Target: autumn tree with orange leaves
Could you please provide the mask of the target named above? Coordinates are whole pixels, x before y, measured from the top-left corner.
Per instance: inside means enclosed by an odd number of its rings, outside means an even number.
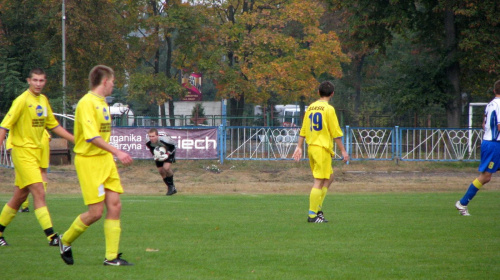
[[[232,0],[230,1],[200,1],[206,6],[213,19],[219,25],[218,40],[212,41],[225,51],[223,59],[217,58],[217,63],[206,63],[212,67],[205,70],[216,80],[219,98],[230,98],[230,115],[241,116],[245,101],[265,105],[274,94],[283,102],[290,102],[308,100],[316,97],[319,77],[324,73],[334,77],[342,77],[341,63],[349,61],[348,57],[342,53],[337,35],[333,32],[323,32],[320,27],[320,19],[325,12],[320,1],[291,0],[287,1],[256,1]]]

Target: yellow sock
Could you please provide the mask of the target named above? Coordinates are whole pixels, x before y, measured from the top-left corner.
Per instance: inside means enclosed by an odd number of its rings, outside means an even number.
[[[309,213],[309,217],[314,218],[317,214],[320,203],[322,192],[322,190],[316,188],[312,188],[311,192],[310,193],[310,202]]]
[[[10,224],[11,221],[13,220],[17,213],[17,210],[12,208],[6,204],[5,205],[0,215],[0,226],[2,229],[0,232],[0,237],[4,236],[3,235],[3,229]]]
[[[119,246],[121,231],[120,220],[105,219],[104,224],[104,230],[106,246],[106,260],[112,260],[117,258]]]
[[[70,246],[72,242],[78,238],[82,233],[86,231],[89,226],[84,224],[79,215],[74,221],[68,230],[63,234],[62,241],[63,245],[68,246]]]
[[[29,207],[29,196],[28,196],[25,201],[21,204],[21,209],[24,209]]]
[[[52,236],[54,235],[53,230],[53,226],[50,215],[46,206],[44,206],[37,209],[35,209],[35,214],[39,223],[46,234],[47,238],[50,242]]]
[[[319,206],[318,211],[321,211],[322,210],[322,206],[326,196],[328,189],[327,187],[322,187],[321,191],[322,191],[321,199],[320,202]]]

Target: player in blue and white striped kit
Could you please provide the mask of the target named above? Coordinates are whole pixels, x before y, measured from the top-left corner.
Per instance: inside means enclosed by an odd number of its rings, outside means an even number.
[[[480,188],[491,180],[492,174],[500,169],[500,79],[494,83],[494,91],[495,97],[487,106],[485,110],[485,115],[483,123],[484,134],[481,146],[481,161],[478,169],[480,173],[479,177],[474,180],[461,200],[457,201],[455,205],[460,214],[464,216],[470,216],[468,209],[468,205]]]

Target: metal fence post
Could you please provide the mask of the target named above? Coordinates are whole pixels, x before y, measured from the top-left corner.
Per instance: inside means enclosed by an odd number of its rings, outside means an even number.
[[[224,152],[223,152],[226,148],[224,144],[223,138],[224,140],[225,138],[225,134],[224,136],[225,131],[224,126],[221,124],[218,128],[218,136],[219,134],[218,141],[219,152],[220,164],[222,165],[224,161]]]
[[[350,158],[351,156],[351,148],[350,143],[351,143],[350,139],[351,135],[350,130],[350,128],[347,124],[345,131],[346,131],[345,144],[346,151],[349,156]],[[349,161],[346,163],[349,164]]]
[[[395,126],[395,141],[393,141],[395,147],[394,146],[393,149],[393,155],[395,155],[396,164],[399,164],[400,154],[400,150],[402,143],[400,143],[400,137],[399,130],[399,126]],[[395,148],[395,152],[394,153],[394,148]]]

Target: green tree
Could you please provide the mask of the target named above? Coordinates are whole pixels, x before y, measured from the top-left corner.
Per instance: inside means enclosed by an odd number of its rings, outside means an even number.
[[[22,82],[21,74],[15,69],[19,69],[19,63],[13,58],[4,57],[0,52],[0,91],[1,95],[0,104],[0,116],[7,112],[10,107],[13,100],[20,94],[22,90],[26,88],[26,83]]]
[[[422,49],[422,62],[429,63],[420,69],[435,74],[430,81],[432,88],[440,91],[429,91],[429,82],[417,84],[412,82],[420,79],[419,72],[409,73],[409,81],[400,86],[412,85],[412,88],[401,88],[391,94],[395,95],[402,94],[407,96],[418,93],[423,100],[434,100],[434,96],[423,95],[437,95],[440,99],[439,104],[446,110],[449,127],[460,127],[460,119],[463,102],[462,94],[464,90],[475,96],[477,91],[484,92],[498,73],[500,47],[495,43],[500,39],[499,20],[495,13],[499,7],[498,1],[491,0],[481,1],[462,0],[458,1],[445,0],[405,1],[381,1],[355,0],[337,1],[329,1],[338,12],[348,14],[344,18],[349,27],[347,37],[341,35],[344,43],[352,39],[354,43],[359,42],[361,46],[368,46],[361,53],[361,58],[367,58],[364,54],[383,53],[392,41],[394,34],[399,34],[403,37],[413,41],[416,49]],[[353,66],[358,72],[351,78],[360,90],[362,78],[367,76],[367,72],[360,72],[359,64]],[[350,52],[356,49],[350,44],[344,44]],[[356,95],[361,94],[357,87]],[[352,59],[354,64],[359,59]],[[400,97],[390,97],[396,100]],[[355,103],[361,103],[359,98]],[[356,73],[355,69],[350,72]]]
[[[338,33],[343,49],[351,59],[350,63],[344,63],[342,79],[337,83],[347,87],[348,91],[341,100],[353,114],[351,125],[359,125],[359,118],[366,109],[363,100],[368,99],[363,88],[369,86],[366,81],[371,73],[376,72],[379,66],[367,63],[370,57],[384,54],[387,46],[391,44],[395,32],[405,26],[408,20],[406,14],[415,8],[410,1],[369,1],[357,0],[349,1],[327,0],[328,13],[322,20],[325,30],[332,30]],[[374,105],[370,103],[365,105]]]
[[[92,0],[90,1],[66,1],[66,63],[67,85],[66,92],[71,103],[75,102],[88,91],[88,74],[92,67],[99,64],[110,66],[115,71],[116,83],[118,87],[123,86],[126,76],[125,69],[130,67],[129,51],[127,47],[126,36],[128,32],[127,27],[122,25],[121,16],[116,7],[114,1],[106,1]],[[53,17],[50,24],[57,32],[59,43],[62,39],[61,22],[61,10],[57,17]],[[57,47],[53,49],[52,60],[59,65],[61,65],[62,44],[58,43]],[[60,7],[60,1],[49,0],[55,6]]]
[[[43,68],[47,73],[48,81],[43,93],[52,98],[60,96],[61,92],[57,77],[59,69],[58,65],[52,59],[51,51],[57,43],[57,37],[49,26],[49,19],[58,11],[47,1],[23,0],[0,0],[0,60],[2,71],[0,79],[1,80],[0,93],[2,105],[0,109],[8,108],[14,99],[21,91],[27,87],[24,81],[31,69],[35,67]]]
[[[188,62],[194,55],[191,44],[198,39],[193,31],[199,25],[196,21],[200,18],[194,11],[194,7],[179,0],[169,1],[139,1],[123,0],[119,1],[126,12],[124,16],[125,21],[134,26],[135,30],[133,35],[129,37],[129,43],[136,55],[136,59],[140,66],[132,70],[130,92],[131,98],[138,99],[144,98],[161,106],[161,115],[165,115],[164,103],[168,101],[171,126],[175,125],[173,102],[188,92],[180,84],[181,69],[191,68]],[[174,52],[180,48],[176,45],[182,46],[183,51]],[[140,84],[134,84],[140,81],[139,77],[145,78]],[[152,77],[146,79],[144,75],[151,75]],[[152,84],[145,84],[146,80]]]

